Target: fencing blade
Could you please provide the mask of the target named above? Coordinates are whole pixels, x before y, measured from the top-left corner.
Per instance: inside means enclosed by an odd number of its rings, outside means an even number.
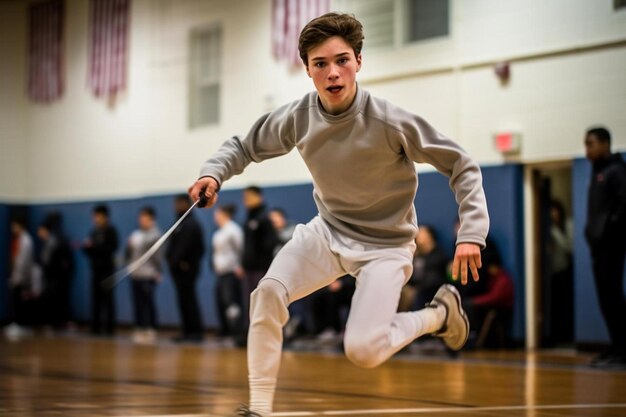
[[[189,214],[196,205],[203,206],[203,199],[198,199],[191,206],[173,225],[168,231],[164,234],[139,258],[117,272],[103,280],[101,285],[108,290],[112,289],[143,265],[147,260],[157,252],[168,238]]]

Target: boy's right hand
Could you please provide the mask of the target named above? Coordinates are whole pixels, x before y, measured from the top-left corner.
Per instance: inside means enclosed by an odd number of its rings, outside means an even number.
[[[219,185],[217,181],[212,177],[202,177],[195,182],[189,189],[188,192],[190,197],[194,202],[200,199],[202,194],[206,200],[206,204],[200,206],[203,207],[210,208],[216,204],[218,197],[218,193]]]

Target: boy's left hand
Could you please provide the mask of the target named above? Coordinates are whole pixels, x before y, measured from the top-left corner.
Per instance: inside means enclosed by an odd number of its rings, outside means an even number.
[[[468,265],[474,281],[478,281],[479,279],[478,269],[482,266],[480,245],[472,243],[459,243],[456,248],[452,269],[452,277],[454,280],[458,280],[460,271],[461,284],[466,285],[468,281]]]

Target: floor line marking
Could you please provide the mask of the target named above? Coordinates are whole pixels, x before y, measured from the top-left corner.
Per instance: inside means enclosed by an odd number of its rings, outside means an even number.
[[[310,411],[277,412],[272,413],[272,417],[298,417],[321,416],[341,416],[364,415],[391,414],[414,414],[437,413],[462,413],[485,412],[502,411],[563,410],[617,408],[626,408],[626,403],[609,403],[607,404],[565,404],[543,405],[523,405],[501,406],[465,407],[438,407],[387,409],[347,410],[331,410],[314,412]],[[208,414],[169,414],[167,415],[156,415],[134,416],[132,417],[204,417]]]
[[[546,405],[530,405],[508,406],[462,407],[441,407],[390,409],[349,410],[326,411],[314,412],[279,412],[271,414],[274,417],[290,417],[313,416],[335,416],[391,414],[408,414],[437,413],[446,413],[455,412],[460,413],[477,412],[500,411],[519,411],[542,410],[550,410],[587,409],[618,408],[626,408],[626,403],[613,403],[609,404],[568,404]]]

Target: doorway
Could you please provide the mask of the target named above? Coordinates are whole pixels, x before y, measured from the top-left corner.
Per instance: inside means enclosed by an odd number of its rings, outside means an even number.
[[[532,282],[534,291],[526,296],[533,297],[530,304],[533,314],[529,314],[529,320],[534,320],[529,329],[535,333],[536,347],[572,347],[574,343],[574,295],[572,250],[573,246],[572,201],[572,168],[571,161],[558,161],[527,166],[526,173],[530,178],[532,198],[530,226],[531,258]]]

